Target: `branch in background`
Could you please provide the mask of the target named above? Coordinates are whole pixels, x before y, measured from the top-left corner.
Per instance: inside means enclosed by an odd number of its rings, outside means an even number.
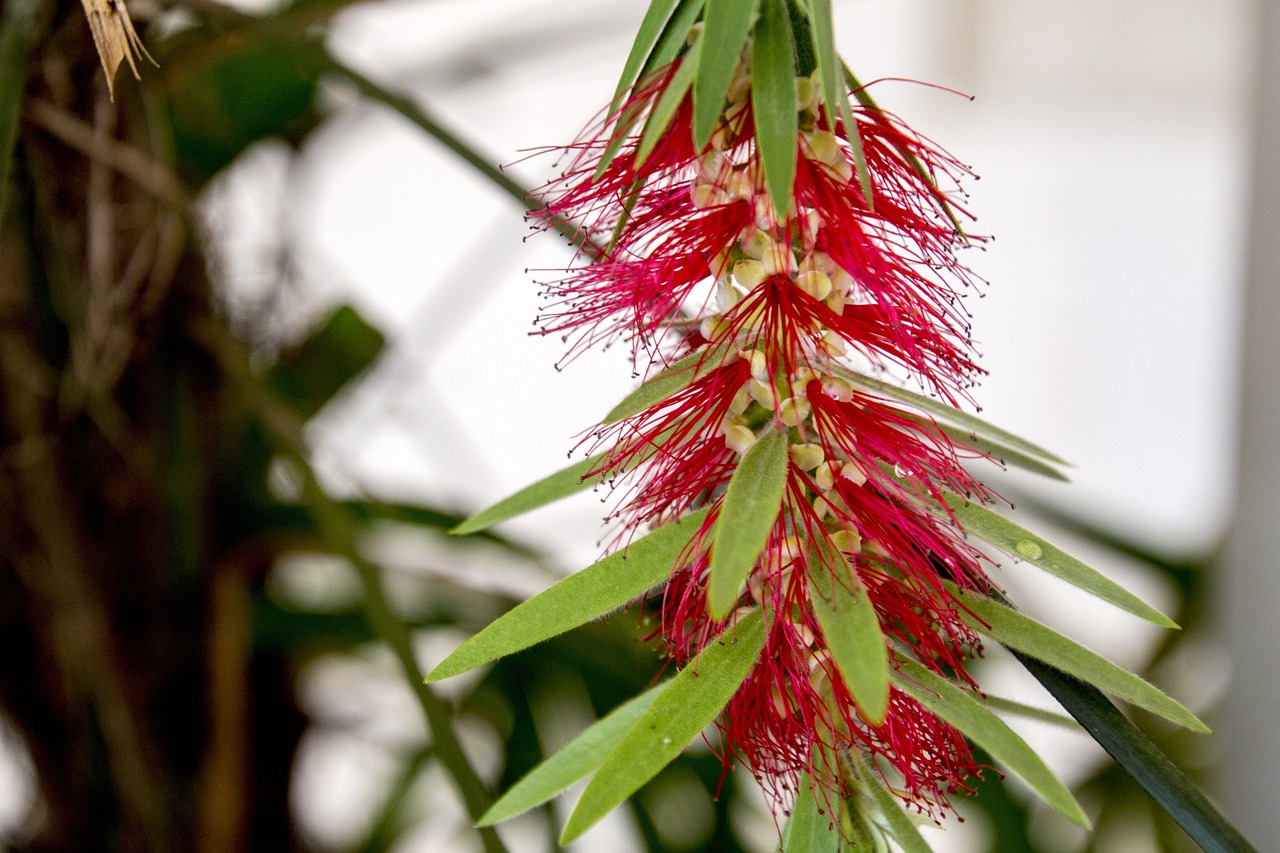
[[[359,574],[365,593],[365,615],[372,632],[392,650],[404,671],[406,680],[424,713],[431,733],[433,752],[458,787],[469,815],[474,821],[486,812],[493,800],[468,761],[454,732],[449,707],[425,684],[425,676],[414,655],[410,630],[390,607],[377,567],[361,554],[356,542],[356,525],[350,510],[328,495],[320,483],[303,446],[301,420],[273,397],[249,371],[248,360],[237,344],[215,327],[195,333],[237,385],[248,407],[258,415],[277,453],[293,467],[302,481],[303,500],[314,515],[319,531],[334,551],[347,559]],[[478,830],[487,853],[507,853],[504,846],[491,826]]]

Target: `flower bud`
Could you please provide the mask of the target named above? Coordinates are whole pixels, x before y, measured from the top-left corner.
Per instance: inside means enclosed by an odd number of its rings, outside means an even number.
[[[782,401],[778,409],[778,415],[784,424],[791,426],[797,426],[805,421],[811,413],[811,408],[808,400],[801,397],[789,397]]]
[[[756,441],[756,436],[747,426],[740,424],[735,424],[725,431],[725,445],[740,455],[745,454]]]
[[[788,449],[789,456],[794,464],[802,471],[811,471],[823,462],[825,457],[823,449],[820,445],[809,443],[791,445]]]

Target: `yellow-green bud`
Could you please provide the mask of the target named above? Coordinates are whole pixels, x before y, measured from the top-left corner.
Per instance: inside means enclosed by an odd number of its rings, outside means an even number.
[[[832,291],[832,283],[830,279],[824,272],[814,270],[800,272],[794,279],[796,285],[807,294],[820,301],[826,298]]]
[[[809,471],[815,468],[825,460],[824,451],[820,445],[809,443],[791,445],[788,449],[789,456],[794,464],[802,471]]]
[[[758,260],[739,260],[733,267],[733,278],[745,288],[750,289],[760,285],[770,274],[765,264]]]
[[[778,415],[784,424],[791,426],[797,426],[807,419],[811,411],[810,403],[802,397],[789,397],[781,402],[778,409]]]
[[[725,432],[725,442],[728,447],[740,455],[745,454],[756,441],[756,436],[746,425],[736,424],[729,427]]]

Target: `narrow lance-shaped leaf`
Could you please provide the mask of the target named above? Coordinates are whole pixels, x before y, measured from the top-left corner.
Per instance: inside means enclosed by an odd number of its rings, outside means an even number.
[[[993,711],[1037,721],[1060,727],[1077,733],[1081,732],[1081,727],[1072,717],[1006,698],[988,694],[981,698],[982,704]]]
[[[764,167],[766,181],[774,209],[780,218],[787,216],[791,206],[797,158],[798,119],[796,96],[795,62],[790,21],[783,0],[761,0],[761,15],[755,29],[752,68],[752,101],[758,151]]]
[[[853,758],[863,781],[865,790],[875,805],[894,839],[905,853],[933,853],[932,848],[923,838],[912,819],[903,811],[901,804],[885,787],[878,773],[865,761],[855,754]]]
[[[855,160],[855,169],[868,206],[873,206],[873,190],[858,126],[853,118],[847,95],[841,84],[841,64],[836,51],[831,0],[811,0],[809,17],[828,120],[833,133],[836,125],[836,114],[840,117]]]
[[[701,526],[709,510],[704,509],[659,528],[619,551],[572,575],[505,614],[463,644],[433,670],[427,680],[434,681],[453,676],[565,632],[614,610],[668,578],[675,564]]]
[[[800,778],[795,801],[783,831],[780,850],[784,853],[838,853],[841,845],[840,833],[834,824],[832,815],[824,809],[819,809],[818,799],[821,794],[815,788],[809,773],[803,773]],[[829,807],[837,810],[840,805],[839,800],[833,800]]]
[[[1115,606],[1163,627],[1178,628],[1177,624],[1130,592],[1094,569],[997,513],[959,496],[947,494],[944,498],[947,506],[957,522],[968,532]],[[934,511],[942,514],[943,510],[934,506]]]
[[[852,370],[838,370],[842,376],[855,384],[874,391],[927,412],[989,439],[1054,465],[1069,466],[1069,462],[1030,441],[1013,434],[976,416],[942,402]]]
[[[1069,791],[1027,744],[1003,722],[962,689],[913,661],[904,659],[899,661],[899,669],[895,679],[897,685],[935,714],[962,732],[990,754],[996,761],[1029,784],[1045,801],[1074,822],[1085,828],[1090,826],[1089,820]]]
[[[675,59],[686,42],[691,29],[699,17],[705,4],[705,0],[685,0],[673,16],[641,72],[641,78],[653,71],[661,68]]]
[[[652,0],[641,22],[616,87],[610,109],[610,114],[617,112],[624,94],[636,81],[638,73],[661,34],[667,22],[680,0]]]
[[[964,616],[974,629],[1010,648],[1037,658],[1150,712],[1191,730],[1207,733],[1211,731],[1194,714],[1154,686],[1039,622],[1007,606],[979,596],[965,595],[961,601],[973,616]],[[951,586],[958,598],[960,591]]]
[[[707,0],[699,49],[700,56],[698,73],[693,85],[693,128],[695,149],[700,151],[706,147],[721,116],[733,76],[741,58],[742,49],[750,31],[755,5],[754,0]]]
[[[587,787],[563,832],[561,843],[566,844],[579,836],[658,773],[710,724],[732,697],[756,663],[764,644],[765,628],[761,612],[757,610],[740,619],[707,647],[676,676],[640,720],[635,723],[611,753]]]
[[[582,460],[556,472],[528,486],[465,520],[449,532],[454,535],[465,535],[484,530],[503,521],[531,511],[596,485],[597,480],[587,475],[605,459],[603,453]]]
[[[654,455],[671,434],[670,430],[657,435],[640,451],[628,454],[621,460],[602,467],[608,458],[609,451],[594,455],[553,473],[465,520],[449,531],[453,535],[464,535],[476,533],[508,519],[534,510],[592,487],[611,477],[623,474],[646,461]]]
[[[650,707],[670,682],[664,682],[631,699],[602,718],[532,770],[503,795],[477,823],[481,826],[494,825],[516,816],[547,801],[599,768],[620,740]]]
[[[949,437],[958,448],[963,449],[967,448],[987,456],[999,463],[1021,469],[1062,482],[1069,482],[1069,478],[1056,468],[1039,459],[996,441],[945,423],[937,423],[936,427]]]
[[[1115,707],[1098,689],[1029,656],[1014,651],[1015,656],[1089,733],[1166,811],[1206,853],[1258,853],[1255,849],[1161,750]]]
[[[639,169],[647,159],[660,138],[664,135],[676,110],[689,90],[696,75],[700,59],[700,47],[703,39],[701,35],[692,47],[687,52],[650,114],[646,124],[636,158],[635,169]]]
[[[836,665],[858,708],[866,720],[876,726],[884,722],[889,696],[889,669],[888,652],[878,617],[866,589],[842,552],[826,543],[815,543],[809,558],[809,586],[814,613]]]
[[[609,425],[644,411],[669,398],[704,376],[726,363],[727,359],[734,357],[736,341],[726,340],[686,355],[644,383],[620,402],[605,417],[601,423]]]
[[[610,141],[597,166],[594,178],[598,180],[612,162],[635,123],[643,112],[643,105],[634,103],[623,107],[626,92],[652,67],[651,60],[671,42],[672,30],[680,28],[680,19],[685,16],[679,11],[673,18],[672,10],[681,5],[681,0],[653,0],[642,22],[618,83],[609,110],[608,120],[616,122],[610,136]],[[697,4],[684,0],[682,12],[687,12],[688,7]],[[689,20],[682,26],[685,33],[693,20]],[[683,43],[683,31],[678,43]],[[673,51],[668,61],[676,55]]]
[[[779,514],[785,486],[787,467],[787,437],[784,433],[770,432],[756,442],[744,455],[730,481],[722,504],[711,554],[708,587],[708,604],[711,615],[718,620],[726,617],[733,609],[750,573],[761,553]]]

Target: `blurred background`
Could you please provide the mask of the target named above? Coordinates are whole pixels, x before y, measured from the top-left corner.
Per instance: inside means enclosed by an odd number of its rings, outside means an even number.
[[[443,534],[459,518],[562,466],[580,437],[634,382],[624,352],[592,352],[557,371],[561,342],[532,336],[539,273],[572,263],[562,239],[530,235],[511,184],[533,188],[553,174],[555,155],[607,102],[646,3],[611,0],[343,0],[129,3],[158,66],[118,75],[113,107],[78,3],[4,0],[5,23],[32,7],[26,53],[3,52],[19,120],[0,245],[0,381],[4,421],[0,586],[0,849],[27,850],[243,849],[457,851],[500,849],[472,830],[461,800],[509,784],[595,719],[649,683],[661,665],[630,610],[424,694],[414,678],[506,608],[599,556],[604,494],[587,493],[467,541]],[[1273,572],[1277,408],[1268,377],[1278,310],[1249,294],[1278,277],[1261,251],[1276,242],[1267,115],[1277,72],[1263,49],[1275,17],[1258,1],[835,0],[839,49],[880,103],[975,168],[973,231],[996,239],[966,259],[990,284],[968,301],[988,378],[976,392],[984,417],[1075,463],[1068,486],[996,471],[987,479],[1018,507],[1019,520],[1120,580],[1185,626],[1169,635],[1012,563],[997,578],[1031,613],[1161,685],[1221,731],[1206,739],[1135,718],[1263,849],[1280,837],[1270,805],[1280,794],[1274,655],[1280,651]],[[990,779],[930,841],[950,851],[1175,851],[1195,849],[1085,735],[1039,722],[1010,721],[1075,788],[1098,828],[1086,837],[1011,782]],[[696,747],[575,846],[576,851],[774,850],[775,822],[743,771],[721,779],[719,759]],[[568,808],[558,802],[501,828],[507,850],[550,851]],[[1056,707],[1021,670],[993,650],[979,678],[991,693]],[[486,175],[458,155],[459,146],[505,171]],[[479,776],[455,786],[462,754]],[[1243,346],[1247,317],[1262,349]]]

